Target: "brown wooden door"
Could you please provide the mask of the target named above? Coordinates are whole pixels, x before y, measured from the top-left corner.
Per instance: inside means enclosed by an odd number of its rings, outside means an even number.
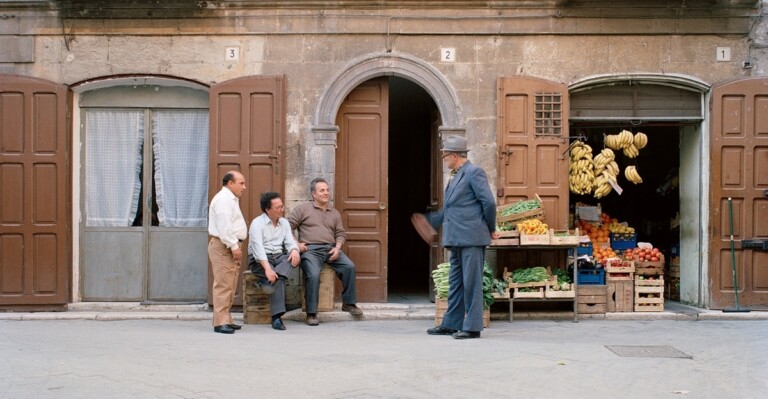
[[[533,199],[537,193],[543,201],[546,221],[552,229],[567,229],[569,192],[568,183],[568,160],[566,152],[568,145],[568,115],[569,107],[567,86],[561,84],[532,77],[506,77],[498,79],[498,105],[497,128],[498,164],[497,196],[499,205],[526,199]]]
[[[69,176],[69,138],[67,126],[68,92],[67,87],[38,79],[14,76],[0,76],[0,188],[0,301],[0,305],[52,305],[67,304],[69,297],[69,265],[71,243],[69,234],[71,207]]]
[[[444,191],[443,180],[443,162],[439,150],[443,141],[438,133],[441,122],[439,112],[435,109],[432,115],[431,134],[432,141],[431,145],[430,195],[430,205],[428,211],[435,211],[439,209],[442,203],[442,195]],[[428,277],[430,301],[435,301],[434,281],[431,272],[436,269],[439,264],[448,260],[443,257],[444,251],[441,238],[442,229],[437,229],[437,237],[430,246],[430,273]]]
[[[344,250],[356,265],[357,300],[361,302],[387,302],[387,277],[388,177],[388,86],[386,78],[377,78],[361,84],[349,94],[341,106],[337,116],[337,123],[340,128],[336,164],[335,205],[341,214],[347,234],[347,240]]]
[[[285,138],[285,80],[283,76],[262,77],[255,76],[239,78],[223,82],[212,87],[210,93],[209,201],[222,187],[222,178],[227,171],[234,170],[240,171],[246,178],[246,189],[240,200],[240,205],[248,227],[252,220],[260,214],[260,194],[266,191],[275,191],[284,196],[285,178],[284,146]],[[238,281],[235,305],[243,305],[240,293],[241,281]],[[211,293],[212,275],[209,264],[208,302],[212,304]],[[242,270],[247,270],[247,256],[243,256],[241,264]],[[247,240],[242,246],[247,249]]]
[[[712,308],[719,309],[735,306],[732,268],[728,198],[732,198],[733,222],[733,238],[735,242],[735,262],[740,305],[758,309],[768,309],[768,251],[740,249],[742,240],[756,238],[768,239],[768,200],[765,195],[768,188],[768,78],[742,80],[714,87],[712,97],[711,149],[710,253],[709,276]]]

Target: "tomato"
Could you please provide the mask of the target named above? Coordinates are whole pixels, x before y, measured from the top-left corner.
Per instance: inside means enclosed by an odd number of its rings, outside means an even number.
[[[649,254],[646,254],[644,257],[644,258],[646,261],[650,261],[652,258],[653,257]]]
[[[658,248],[653,248],[651,251],[652,255],[653,253],[654,255],[659,253],[660,252]]]
[[[654,262],[658,262],[659,260],[659,258],[655,256],[653,256],[649,259]]]

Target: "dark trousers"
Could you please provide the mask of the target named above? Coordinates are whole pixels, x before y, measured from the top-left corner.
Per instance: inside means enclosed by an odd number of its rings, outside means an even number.
[[[473,331],[483,331],[483,272],[485,252],[485,247],[450,247],[450,262],[448,306],[442,322],[443,327],[456,330]]]
[[[301,261],[300,266],[305,274],[306,282],[305,292],[306,308],[306,313],[311,314],[317,313],[318,298],[319,294],[320,272],[324,263],[329,264],[333,269],[342,282],[343,287],[342,294],[343,303],[348,304],[356,304],[356,295],[355,282],[356,274],[354,264],[342,251],[335,261],[329,261],[329,251],[335,246],[330,244],[308,244],[308,250],[301,255]]]
[[[278,275],[278,279],[274,283],[270,283],[266,276],[265,271],[260,262],[255,259],[252,255],[249,255],[249,267],[252,273],[257,276],[263,292],[270,295],[270,314],[273,316],[280,316],[286,312],[285,299],[285,283],[294,269],[290,263],[287,254],[267,254],[267,259],[270,265]]]

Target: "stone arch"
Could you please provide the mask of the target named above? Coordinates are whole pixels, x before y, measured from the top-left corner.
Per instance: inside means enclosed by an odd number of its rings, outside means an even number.
[[[571,93],[589,89],[604,85],[613,84],[617,82],[634,81],[649,84],[657,84],[670,86],[685,90],[703,93],[707,93],[710,89],[710,85],[703,81],[689,76],[677,74],[632,73],[632,74],[610,75],[612,74],[589,76],[570,84],[568,89]]]
[[[439,131],[462,135],[466,134],[456,94],[443,75],[436,69],[422,60],[404,53],[379,53],[368,55],[350,62],[331,82],[324,91],[315,109],[311,130],[314,134],[316,145],[335,145],[338,131],[335,121],[337,112],[346,96],[358,85],[370,79],[381,76],[398,76],[412,81],[427,91],[435,102],[439,110],[442,123]]]

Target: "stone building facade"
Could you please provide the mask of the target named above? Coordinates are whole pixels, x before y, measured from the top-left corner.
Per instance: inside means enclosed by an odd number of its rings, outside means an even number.
[[[153,282],[165,279],[164,286],[173,286],[173,276],[151,271],[152,254],[145,254],[136,267],[140,282],[132,293],[99,290],[94,286],[119,286],[106,273],[89,282],[93,269],[83,263],[110,261],[93,254],[84,215],[87,192],[85,109],[104,101],[119,109],[135,107],[151,95],[130,92],[138,86],[170,88],[173,93],[161,107],[207,109],[206,94],[217,85],[243,77],[281,76],[283,112],[278,115],[279,135],[280,183],[270,187],[282,191],[289,207],[308,199],[307,183],[317,175],[327,178],[336,193],[354,191],[355,177],[345,176],[341,188],[338,166],[345,143],[339,143],[340,111],[353,91],[375,78],[389,78],[390,97],[399,86],[399,100],[426,97],[418,106],[433,114],[433,134],[465,134],[471,144],[470,160],[486,169],[494,189],[499,190],[500,158],[499,148],[500,78],[531,77],[566,86],[572,95],[590,88],[632,83],[679,88],[697,95],[702,104],[700,120],[680,128],[693,133],[691,166],[680,174],[691,181],[687,196],[702,199],[690,202],[681,194],[681,213],[699,221],[683,227],[680,250],[686,261],[681,282],[682,300],[700,306],[724,306],[712,297],[711,273],[710,236],[710,105],[713,86],[753,77],[764,89],[768,68],[768,25],[765,0],[671,1],[565,1],[561,0],[455,1],[169,1],[159,7],[155,1],[0,1],[0,75],[28,77],[66,86],[72,93],[67,112],[70,205],[69,246],[64,262],[66,301],[111,300],[152,300]],[[395,165],[434,153],[434,136],[419,146],[424,152],[409,153],[407,140],[389,131],[388,149],[380,154],[394,173],[373,168],[385,184],[405,198],[410,188],[396,185],[409,171]],[[385,283],[371,283],[386,294],[386,281],[405,279],[394,263],[408,262],[406,255],[395,252],[388,245],[372,250],[390,253],[372,273]],[[157,302],[203,299],[206,281],[204,269],[199,269],[191,284],[199,288],[190,293],[161,295]],[[394,213],[375,229],[392,232],[407,228],[392,221]],[[397,205],[391,199],[379,203],[390,210]],[[441,178],[427,176],[424,181],[437,185]],[[418,262],[429,264],[429,254],[424,252]],[[192,230],[198,243],[204,230]],[[208,196],[216,180],[212,169]],[[145,237],[139,247],[150,245],[153,239]],[[0,117],[8,127],[11,114]],[[756,188],[765,183],[757,174]],[[439,166],[433,166],[432,174],[440,175]],[[113,241],[96,241],[100,246]]]

